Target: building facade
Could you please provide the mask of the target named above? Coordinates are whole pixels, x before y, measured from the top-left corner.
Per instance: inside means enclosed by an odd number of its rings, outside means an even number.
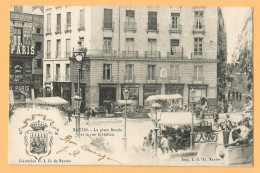
[[[218,56],[219,8],[215,7],[77,7],[60,6],[56,7],[46,7],[45,12],[45,40],[44,38],[45,49],[43,65],[43,76],[45,92],[45,96],[60,96],[69,100],[77,92],[77,79],[79,73],[81,80],[81,94],[83,97],[84,105],[104,106],[108,108],[112,103],[123,99],[122,92],[126,87],[130,92],[130,99],[138,105],[147,105],[146,98],[151,95],[158,94],[178,94],[183,95],[183,104],[189,104],[190,91],[193,87],[196,91],[196,100],[205,97],[216,100],[217,96],[217,70]],[[83,46],[88,48],[87,59],[83,65],[83,69],[78,73],[77,67],[72,59],[72,50],[76,45],[78,40],[82,40]]]
[[[43,13],[39,14],[38,15],[37,8],[35,12],[31,6],[26,7],[18,6],[10,6],[10,31],[9,66],[9,74],[10,72],[9,81],[9,85],[14,97],[14,102],[25,102],[29,99],[35,98],[37,96],[34,92],[41,88],[41,83],[33,79],[35,71],[34,72],[35,67],[33,62],[35,57],[42,58],[40,52],[38,52],[34,43],[43,42],[43,35],[38,35],[36,27],[43,29],[43,25],[38,25],[43,22]],[[37,75],[42,76],[42,69]]]

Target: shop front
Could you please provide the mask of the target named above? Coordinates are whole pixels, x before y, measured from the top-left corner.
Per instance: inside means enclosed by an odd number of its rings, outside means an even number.
[[[33,84],[31,83],[10,83],[10,87],[9,90],[13,92],[14,102],[15,103],[25,103],[32,98],[33,94]]]
[[[105,110],[109,113],[111,113],[111,108],[112,104],[116,102],[116,93],[117,85],[115,84],[99,84],[99,105],[104,107]]]
[[[160,95],[161,93],[161,84],[144,84],[143,87],[143,93],[144,105],[147,106],[150,104],[145,100],[150,96],[153,95]]]
[[[68,101],[70,104],[71,102],[71,83],[65,82],[53,82],[53,94],[54,98],[56,96],[61,97]]]
[[[138,84],[122,84],[121,87],[121,100],[124,100],[123,92],[126,88],[129,92],[129,99],[127,100],[131,100],[135,105],[138,105],[139,101],[139,89],[140,85]]]
[[[195,85],[191,84],[193,85],[189,85],[189,103],[190,103],[192,99],[191,98],[192,93],[191,95],[191,89],[194,89],[195,90],[195,94],[194,101],[197,102],[202,98],[207,98],[207,85],[201,85],[197,84]]]

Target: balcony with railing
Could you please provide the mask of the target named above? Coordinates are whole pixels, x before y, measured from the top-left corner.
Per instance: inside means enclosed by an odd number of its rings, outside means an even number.
[[[61,75],[54,75],[54,81],[59,82],[63,81],[62,80],[62,79]]]
[[[180,81],[180,76],[169,76],[169,82],[172,83],[179,83]]]
[[[123,58],[138,58],[138,51],[122,51],[122,54]]]
[[[161,58],[161,52],[159,51],[145,51],[145,58]]]
[[[71,56],[71,51],[65,51],[65,58],[70,58]]]
[[[204,82],[204,78],[202,77],[196,76],[198,77],[192,77],[192,83],[195,84],[202,84]]]
[[[198,33],[196,34],[205,34],[205,25],[193,25],[193,29],[192,33],[194,34]]]
[[[56,51],[55,56],[55,58],[61,58],[61,52],[60,51]]]
[[[182,47],[175,47],[177,48],[173,48],[175,49],[170,51],[172,52],[167,52],[167,59],[183,59],[184,55],[184,51]]]
[[[158,76],[147,76],[146,78],[146,82],[149,83],[154,83],[158,82]]]
[[[46,59],[51,59],[51,52],[46,52]]]
[[[169,27],[169,33],[182,33],[182,25],[178,24],[177,25],[173,24],[170,24]]]
[[[158,23],[156,24],[147,23],[147,33],[150,32],[154,32],[158,33],[159,31],[159,24]]]
[[[69,82],[70,82],[70,75],[65,75],[64,81]]]
[[[71,24],[65,24],[65,25],[64,29],[65,28],[64,32],[67,33],[71,32]]]
[[[113,33],[114,29],[114,21],[107,21],[103,20],[103,28],[102,26],[103,31],[106,30],[111,30]]]
[[[89,50],[88,50],[87,54],[91,57],[110,57],[112,58],[117,57],[117,51],[115,50],[101,50],[95,49],[91,49]]]
[[[61,34],[61,25],[56,25],[56,30],[55,34]]]
[[[47,28],[47,30],[45,34],[47,35],[51,35],[51,28]]]
[[[51,75],[48,75],[47,73],[46,77],[46,81],[51,81]]]
[[[191,55],[191,59],[215,59],[216,61],[217,57],[217,52],[208,52],[198,51],[196,52],[192,52]]]
[[[125,22],[124,25],[124,31],[126,32],[127,31],[131,31],[136,32],[136,22]]]
[[[85,23],[84,22],[80,22],[78,26],[78,31],[85,31]]]
[[[124,76],[124,82],[127,83],[134,83],[135,81],[135,76]]]
[[[103,76],[102,78],[102,82],[105,83],[109,83],[113,82],[113,76],[111,75],[107,76]]]

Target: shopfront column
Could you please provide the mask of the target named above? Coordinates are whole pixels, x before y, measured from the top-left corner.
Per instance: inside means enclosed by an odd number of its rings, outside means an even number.
[[[139,105],[142,106],[143,106],[143,84],[140,84],[139,93]]]

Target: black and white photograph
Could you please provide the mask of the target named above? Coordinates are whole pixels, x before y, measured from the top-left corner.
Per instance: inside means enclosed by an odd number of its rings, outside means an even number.
[[[214,7],[144,6],[10,6],[9,41],[9,138],[8,157],[10,165],[107,165],[130,166],[208,166],[253,167],[253,43],[253,7]]]

